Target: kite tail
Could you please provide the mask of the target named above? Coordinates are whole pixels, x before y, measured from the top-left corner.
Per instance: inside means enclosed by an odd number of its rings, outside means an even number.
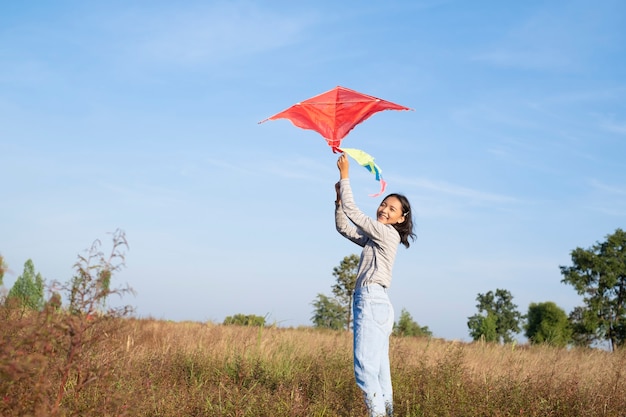
[[[341,149],[337,148],[338,150],[347,154],[354,159],[354,160],[373,174],[375,175],[375,179],[380,182],[381,187],[379,192],[375,194],[369,194],[370,197],[376,197],[381,195],[385,190],[387,185],[386,181],[382,177],[382,171],[378,165],[374,163],[374,158],[370,155],[363,151],[358,149],[348,148],[343,148]]]
[[[370,197],[377,197],[383,194],[385,191],[387,185],[386,181],[382,179],[382,177],[381,176],[380,181],[381,187],[379,192],[375,194],[369,194]]]

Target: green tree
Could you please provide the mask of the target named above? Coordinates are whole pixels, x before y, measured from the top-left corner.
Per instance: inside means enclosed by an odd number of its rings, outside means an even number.
[[[344,329],[346,326],[346,319],[345,308],[337,299],[329,297],[320,293],[312,304],[314,308],[313,316],[311,317],[314,327],[323,328],[327,328],[337,330]]]
[[[12,302],[16,302],[22,307],[35,310],[40,310],[44,304],[44,281],[40,273],[36,273],[32,259],[28,259],[24,265],[24,271],[17,279],[7,296],[7,301]]]
[[[266,318],[262,316],[252,315],[237,314],[235,315],[226,317],[223,323],[225,325],[230,325],[253,326],[258,326],[262,327],[266,325]]]
[[[393,330],[393,334],[397,336],[424,336],[431,337],[432,333],[426,325],[422,327],[416,322],[415,322],[410,314],[407,310],[403,308],[400,315],[398,322],[394,324]]]
[[[489,312],[485,315],[476,314],[468,319],[468,326],[470,330],[470,335],[475,341],[480,340],[488,342],[498,342],[498,337],[496,325],[496,318],[494,313]]]
[[[359,256],[352,254],[343,258],[339,265],[333,269],[333,275],[336,279],[336,283],[332,286],[332,291],[336,298],[343,307],[343,309],[347,317],[345,322],[346,324],[346,328],[349,329],[351,321],[351,309],[353,293],[355,286],[358,272]]]
[[[517,306],[512,301],[513,297],[508,290],[497,289],[495,293],[490,291],[485,294],[478,294],[476,299],[478,302],[477,306],[479,313],[468,318],[468,326],[470,333],[474,340],[484,339],[490,341],[492,336],[490,332],[495,322],[495,332],[496,336],[495,341],[509,343],[513,341],[513,335],[520,332],[520,323],[522,316],[517,310]]]
[[[623,346],[626,341],[626,232],[619,228],[612,234],[606,236],[606,241],[597,243],[588,249],[576,248],[571,253],[572,266],[559,266],[563,277],[562,283],[572,285],[579,295],[583,296],[584,306],[573,311],[570,315],[570,320],[575,334],[574,339],[579,343],[586,340],[591,343],[595,341],[608,341],[612,350],[619,346]]]
[[[590,347],[596,339],[597,319],[596,315],[591,311],[583,307],[577,306],[569,313],[569,324],[572,330],[572,341],[574,345],[584,347]]]
[[[531,303],[527,315],[527,322],[525,326],[525,334],[529,341],[533,344],[547,343],[556,346],[563,347],[569,344],[572,340],[572,332],[566,312],[560,308],[553,302],[544,302],[542,303]]]

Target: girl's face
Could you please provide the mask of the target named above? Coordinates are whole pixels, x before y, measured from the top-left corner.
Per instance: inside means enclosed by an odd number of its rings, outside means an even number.
[[[402,205],[399,199],[394,196],[390,196],[383,200],[377,210],[377,220],[382,223],[391,225],[404,222],[405,218],[403,211]]]

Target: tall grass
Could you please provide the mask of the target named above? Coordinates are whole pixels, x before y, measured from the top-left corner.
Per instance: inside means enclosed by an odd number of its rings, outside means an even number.
[[[317,330],[309,328],[239,327],[190,322],[176,323],[149,319],[115,318],[97,323],[89,331],[100,336],[84,346],[80,362],[76,363],[62,387],[64,391],[59,407],[55,409],[53,400],[67,364],[67,336],[61,331],[68,316],[62,312],[20,315],[4,306],[0,310],[2,322],[0,356],[0,416],[257,416],[365,416],[366,412],[352,373],[351,335],[347,332]],[[467,344],[422,338],[392,338],[390,347],[396,416],[626,416],[626,381],[623,374],[626,363],[626,353],[581,349],[566,350],[545,346],[504,346],[482,343]]]

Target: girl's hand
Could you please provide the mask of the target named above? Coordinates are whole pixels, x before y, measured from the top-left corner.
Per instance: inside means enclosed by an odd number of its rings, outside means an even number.
[[[349,178],[349,162],[348,158],[344,152],[338,159],[337,164],[340,174],[340,179],[344,179]]]

